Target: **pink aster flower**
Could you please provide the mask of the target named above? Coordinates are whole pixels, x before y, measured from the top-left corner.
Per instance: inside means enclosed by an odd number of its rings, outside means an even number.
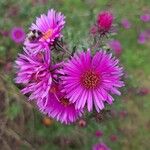
[[[149,89],[145,87],[142,87],[138,89],[137,94],[141,96],[144,96],[149,94],[150,92],[150,90]]]
[[[41,112],[42,112],[50,117],[54,118],[62,123],[69,124],[74,122],[80,117],[81,117],[83,110],[79,109],[75,109],[75,105],[73,103],[69,102],[69,99],[67,98],[65,93],[61,92],[61,91],[60,87],[56,86],[53,86],[48,94],[44,99],[45,100],[39,100],[38,103],[39,108]]]
[[[114,52],[114,53],[116,56],[120,56],[122,51],[122,47],[120,41],[118,40],[112,40],[108,43],[110,47]]]
[[[142,15],[141,14],[140,19],[144,22],[150,22],[150,14],[146,13]]]
[[[51,45],[55,42],[54,41],[63,36],[61,32],[64,26],[65,22],[65,17],[60,12],[56,12],[56,11],[52,9],[48,11],[47,15],[43,14],[38,18],[36,19],[36,23],[33,23],[30,28],[31,32],[28,35],[28,36],[25,41],[24,45],[33,51],[33,53],[36,53],[42,50],[46,49]]]
[[[144,31],[140,33],[138,37],[138,42],[139,44],[143,44],[146,43],[147,39],[147,33]]]
[[[103,136],[103,132],[101,130],[97,130],[95,133],[95,136],[98,137],[99,137]]]
[[[130,29],[131,28],[131,24],[128,19],[125,18],[121,20],[121,22],[122,26],[126,29]]]
[[[97,24],[99,28],[100,31],[104,32],[108,32],[112,26],[113,21],[113,17],[112,13],[111,13],[108,11],[104,11],[100,12],[97,18]]]
[[[29,100],[38,99],[43,99],[48,93],[51,87],[52,82],[52,78],[54,78],[55,74],[55,69],[57,68],[58,64],[54,65],[51,65],[50,58],[50,51],[41,52],[36,55],[31,55],[31,53],[26,49],[24,49],[25,53],[23,54],[19,54],[19,56],[16,61],[17,76],[15,80],[16,82],[17,83],[22,84],[25,86],[22,90],[22,93],[25,94],[30,94],[29,99]]]
[[[118,62],[120,62],[116,59],[114,57],[113,59],[111,54],[107,54],[106,52],[101,50],[102,51],[97,52],[93,57],[89,49],[87,52],[81,52],[77,53],[69,60],[65,63],[64,62],[63,68],[60,72],[65,75],[62,77],[62,81],[64,86],[64,90],[67,94],[67,98],[69,98],[70,102],[75,103],[76,109],[84,108],[86,104],[89,112],[90,111],[92,110],[94,105],[97,111],[102,110],[104,107],[104,102],[109,102],[107,103],[112,104],[113,100],[114,100],[110,93],[120,95],[121,93],[117,89],[125,85],[124,84],[120,79],[123,74],[122,72],[122,68],[118,66]]]
[[[23,28],[19,27],[15,27],[11,29],[11,33],[10,36],[13,41],[17,43],[20,43],[24,41],[25,37],[25,33]]]
[[[106,144],[101,142],[102,143],[95,144],[92,149],[93,150],[111,150]]]
[[[113,142],[116,142],[118,139],[117,135],[113,134],[110,136],[110,140]]]
[[[4,30],[0,30],[0,34],[5,37],[7,37],[9,34],[9,32]]]

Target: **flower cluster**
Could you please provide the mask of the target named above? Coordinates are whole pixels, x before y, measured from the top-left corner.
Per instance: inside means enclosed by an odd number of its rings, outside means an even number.
[[[65,16],[61,13],[52,9],[48,11],[47,15],[43,14],[39,17],[36,20],[31,26],[24,42],[23,53],[18,56],[15,66],[17,70],[15,82],[19,84],[23,84],[23,89],[21,89],[21,92],[29,97],[29,100],[33,100],[39,109],[42,113],[47,115],[52,118],[54,118],[62,123],[69,124],[75,122],[78,118],[82,116],[84,111],[88,111],[90,112],[94,110],[98,112],[105,108],[105,103],[112,104],[114,100],[111,95],[114,94],[120,95],[119,88],[125,85],[121,79],[123,72],[123,68],[118,66],[119,60],[115,58],[109,53],[99,47],[95,47],[100,50],[95,51],[91,48],[87,48],[87,50],[76,51],[72,53],[66,48],[64,46],[62,30],[65,24]],[[108,33],[112,25],[113,17],[111,13],[107,12],[103,12],[99,14],[97,21],[98,33],[100,34],[106,32]],[[61,59],[57,59],[56,53]]]

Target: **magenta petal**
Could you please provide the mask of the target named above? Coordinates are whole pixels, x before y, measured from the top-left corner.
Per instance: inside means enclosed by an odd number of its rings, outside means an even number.
[[[82,109],[76,109],[74,104],[69,102],[70,101],[66,98],[66,94],[61,92],[61,90],[62,89],[58,88],[55,93],[53,93],[49,92],[47,98],[45,98],[46,103],[43,103],[44,101],[39,100],[37,103],[41,111],[45,114],[48,114],[50,118],[51,117],[62,123],[69,124],[74,122],[82,115],[83,111]]]

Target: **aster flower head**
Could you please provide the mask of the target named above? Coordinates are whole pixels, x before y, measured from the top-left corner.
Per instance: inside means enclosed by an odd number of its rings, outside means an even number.
[[[108,44],[109,46],[113,51],[116,56],[120,56],[122,52],[122,48],[121,44],[119,40],[111,40],[111,42],[110,40]]]
[[[148,13],[146,13],[142,15],[141,14],[140,19],[144,22],[150,22],[150,14]]]
[[[42,99],[47,95],[51,86],[52,82],[52,80],[55,76],[55,69],[56,69],[58,65],[51,65],[50,57],[50,53],[49,51],[41,52],[36,55],[32,55],[27,49],[24,49],[24,54],[19,54],[19,56],[16,61],[17,76],[15,80],[17,82],[15,83],[23,84],[24,86],[23,90],[22,88],[22,93],[25,94],[30,94],[29,99],[29,100]]]
[[[7,37],[9,34],[9,32],[5,30],[0,30],[0,34],[5,37]]]
[[[36,19],[36,23],[33,23],[30,28],[31,32],[28,35],[24,43],[24,45],[34,53],[36,53],[42,50],[44,50],[46,49],[54,43],[54,41],[62,37],[62,33],[61,32],[64,26],[65,22],[65,16],[59,12],[56,12],[56,11],[52,9],[48,11],[47,15],[43,14],[39,17]]]
[[[95,144],[92,149],[93,150],[111,150],[105,143],[101,142],[102,143]]]
[[[121,93],[117,89],[125,85],[124,84],[120,79],[120,78],[123,74],[122,72],[122,68],[118,66],[118,62],[120,62],[116,59],[114,57],[113,59],[111,54],[107,54],[105,51],[101,50],[97,52],[93,57],[89,49],[87,52],[81,52],[77,53],[69,60],[65,63],[64,62],[63,68],[61,71],[64,75],[62,78],[64,89],[67,95],[67,98],[69,98],[70,102],[75,103],[76,109],[84,108],[86,104],[89,112],[90,111],[92,110],[94,105],[97,111],[102,110],[104,107],[104,102],[106,102],[110,104],[112,104],[113,100],[114,100],[110,93],[120,95]]]
[[[121,22],[122,26],[126,29],[130,29],[131,28],[131,24],[127,18],[125,18],[121,20]]]
[[[145,31],[142,32],[141,31],[138,37],[138,42],[139,44],[143,44],[146,43],[147,39],[147,32]]]
[[[98,137],[99,137],[103,136],[103,132],[101,130],[97,130],[95,133],[95,136]]]
[[[24,41],[25,37],[25,33],[23,28],[21,27],[13,27],[11,30],[10,36],[13,41],[17,43],[20,43]]]
[[[110,137],[110,139],[112,142],[116,142],[118,140],[118,136],[114,134],[113,133]]]
[[[103,11],[99,13],[97,17],[97,24],[100,31],[104,32],[108,32],[112,26],[113,20],[113,16],[111,12],[107,11]]]
[[[42,100],[39,99],[38,103],[37,103],[40,110],[42,112],[50,117],[54,118],[62,123],[69,124],[74,122],[82,115],[83,111],[82,109],[75,109],[75,105],[68,100],[70,99],[67,98],[65,93],[61,92],[61,88],[57,86],[53,86],[50,90],[50,91],[47,96]]]

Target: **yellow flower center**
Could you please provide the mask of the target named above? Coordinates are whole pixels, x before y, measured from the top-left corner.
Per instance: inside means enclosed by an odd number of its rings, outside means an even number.
[[[80,79],[83,86],[87,89],[92,89],[96,88],[99,84],[100,83],[100,79],[99,75],[95,72],[90,70],[90,71],[85,72],[81,77]]]
[[[64,97],[63,96],[60,100],[60,103],[65,106],[65,107],[69,105],[70,103],[68,99]]]
[[[44,33],[43,34],[42,38],[45,40],[49,39],[52,35],[53,34],[53,30],[51,29],[50,29]]]

